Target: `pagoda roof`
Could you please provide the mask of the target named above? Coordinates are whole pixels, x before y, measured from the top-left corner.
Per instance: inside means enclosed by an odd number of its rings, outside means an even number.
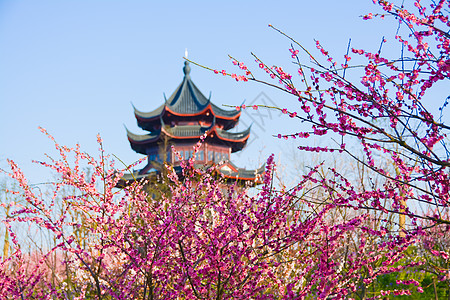
[[[204,113],[209,109],[217,118],[228,119],[234,119],[240,116],[241,111],[235,110],[225,110],[219,107],[213,103],[209,101],[208,105],[206,105],[200,110],[194,110],[194,108],[190,107],[191,113],[186,113],[186,110],[182,110],[179,108],[181,105],[176,108],[167,103],[163,104],[154,110],[150,112],[143,112],[139,110],[133,106],[134,110],[135,116],[143,120],[148,119],[146,120],[156,119],[160,117],[166,111],[170,112],[175,115],[184,116],[193,116],[200,115]],[[181,102],[185,102],[182,99]],[[189,104],[184,104],[187,106]]]
[[[159,141],[162,135],[168,136],[172,139],[179,140],[198,139],[208,131],[208,138],[216,138],[220,141],[231,146],[231,152],[236,152],[241,150],[245,145],[249,137],[251,126],[245,130],[240,132],[230,132],[221,129],[214,125],[207,127],[199,125],[193,125],[169,127],[162,124],[161,130],[141,135],[132,133],[126,128],[128,140],[129,140],[132,147],[135,151],[142,154],[147,154],[144,149]]]
[[[181,116],[198,116],[210,111],[218,118],[222,119],[231,120],[238,119],[241,113],[241,110],[225,110],[212,103],[208,97],[207,99],[192,81],[190,77],[190,68],[189,64],[186,60],[183,70],[185,75],[183,80],[169,98],[160,106],[154,110],[149,112],[142,112],[135,108],[134,111],[136,118],[142,121],[151,121],[158,118],[166,112],[169,112],[174,115]]]

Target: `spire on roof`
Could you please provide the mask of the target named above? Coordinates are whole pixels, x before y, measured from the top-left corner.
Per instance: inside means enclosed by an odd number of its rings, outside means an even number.
[[[185,66],[183,67],[183,71],[186,77],[188,77],[191,69],[189,65],[189,63],[190,62],[186,61],[184,63]]]

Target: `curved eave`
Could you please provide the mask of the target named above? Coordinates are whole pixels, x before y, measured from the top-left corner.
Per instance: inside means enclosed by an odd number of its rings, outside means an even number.
[[[225,110],[212,103],[210,103],[210,107],[212,112],[216,117],[217,118],[219,118],[227,120],[238,120],[241,114],[241,110]]]
[[[127,137],[130,143],[131,147],[135,152],[146,155],[147,153],[146,154],[147,145],[155,142],[158,141],[159,137],[160,137],[160,133],[156,134],[149,134],[141,135],[135,134],[126,129],[127,133]]]
[[[159,120],[160,116],[164,113],[165,108],[165,104],[163,104],[151,112],[142,112],[137,109],[134,106],[134,113],[137,120],[145,122],[156,120]]]
[[[246,142],[249,137],[250,133],[251,127],[249,127],[245,130],[241,132],[234,133],[225,131],[217,128],[216,126],[213,130],[215,131],[218,137],[222,140],[232,142]]]
[[[151,112],[146,113],[134,108],[134,113],[140,127],[146,130],[148,129],[148,125],[152,123],[156,124],[160,124],[160,118],[166,114],[166,112],[176,116],[183,117],[192,117],[204,115],[209,111],[215,117],[217,122],[222,124],[221,120],[226,121],[231,121],[232,123],[225,126],[226,129],[230,129],[234,127],[237,123],[241,113],[241,111],[236,111],[236,114],[232,116],[224,116],[220,114],[216,114],[218,107],[211,103],[201,111],[197,113],[186,114],[182,114],[172,110],[167,106],[163,104],[159,107]],[[147,126],[142,124],[148,124]]]
[[[131,143],[132,142],[138,144],[146,144],[146,143],[155,141],[159,138],[160,134],[149,134],[141,135],[135,134],[126,129],[127,133],[127,136]]]
[[[265,171],[265,169],[263,165],[262,167],[255,170],[250,170],[240,169],[236,172],[232,172],[225,170],[219,170],[220,172],[225,178],[234,180],[239,181],[254,181],[258,183],[262,183],[261,178]]]

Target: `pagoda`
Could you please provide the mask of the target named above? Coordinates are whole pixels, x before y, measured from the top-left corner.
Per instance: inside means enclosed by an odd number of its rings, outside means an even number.
[[[195,167],[217,165],[216,171],[226,178],[228,182],[238,182],[239,184],[258,183],[264,171],[264,166],[256,170],[248,170],[238,167],[230,161],[231,154],[242,150],[247,143],[250,133],[250,127],[240,132],[229,132],[237,125],[242,110],[225,110],[212,103],[210,97],[206,98],[191,80],[189,62],[185,61],[183,70],[184,76],[183,80],[172,94],[162,105],[150,112],[141,112],[133,106],[138,126],[149,133],[142,135],[135,134],[126,129],[128,139],[133,150],[148,157],[148,163],[143,169],[124,176],[121,181],[126,184],[127,181],[145,178],[155,178],[161,171],[164,163],[170,164],[181,173],[181,161],[186,160],[194,155],[194,147],[202,136],[206,136],[195,157]]]

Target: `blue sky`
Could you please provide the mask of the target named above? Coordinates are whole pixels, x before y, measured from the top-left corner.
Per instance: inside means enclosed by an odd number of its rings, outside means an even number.
[[[36,127],[41,126],[47,129],[59,143],[71,146],[78,142],[89,153],[97,151],[96,134],[100,133],[104,140],[106,151],[130,163],[142,157],[132,151],[127,140],[123,124],[136,133],[141,133],[136,124],[130,101],[141,111],[151,111],[164,101],[163,93],[169,96],[181,81],[184,50],[188,49],[190,59],[213,68],[237,71],[228,58],[228,54],[247,62],[250,68],[258,69],[249,52],[253,51],[269,65],[292,66],[289,53],[290,41],[266,26],[271,23],[294,37],[310,49],[314,49],[314,39],[318,39],[337,56],[345,54],[349,37],[356,48],[377,49],[383,33],[389,35],[396,29],[378,21],[364,22],[360,16],[376,9],[370,0],[332,1],[292,1],[288,2],[260,1],[239,2],[197,1],[70,1],[0,0],[0,167],[5,168],[7,157],[16,160],[33,182],[45,181],[46,174],[41,167],[32,164],[31,159],[42,160],[45,153],[54,154],[51,143]],[[264,92],[263,101],[272,101],[283,108],[295,104],[295,99],[270,88],[253,83],[237,83],[230,78],[219,76],[192,65],[191,78],[207,97],[212,92],[212,101],[217,104],[239,105],[244,101],[250,103]],[[255,139],[247,149],[233,159],[242,167],[254,168],[271,153],[286,159],[293,146],[272,137],[275,133],[293,131],[299,125],[266,113],[263,125],[260,117],[243,114],[241,125],[253,123]]]

